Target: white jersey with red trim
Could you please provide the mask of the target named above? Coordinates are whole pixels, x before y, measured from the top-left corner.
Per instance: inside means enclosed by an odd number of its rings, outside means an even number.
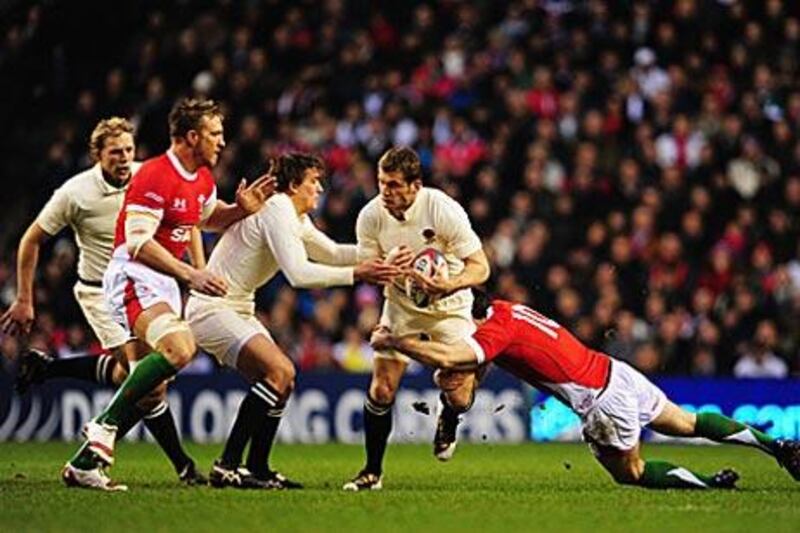
[[[593,407],[600,393],[606,386],[609,380],[610,360],[607,355],[588,348],[555,321],[522,304],[495,300],[489,310],[490,316],[468,340],[480,361],[491,361],[534,386],[549,390],[581,416]]]
[[[191,239],[191,230],[210,215],[216,203],[216,188],[213,176],[208,168],[202,166],[194,173],[187,172],[173,153],[169,151],[164,154],[144,162],[140,170],[131,180],[124,202],[117,219],[114,246],[114,257],[130,259],[125,242],[125,221],[128,214],[137,212],[152,215],[160,221],[153,239],[163,246],[175,257],[182,258]]]

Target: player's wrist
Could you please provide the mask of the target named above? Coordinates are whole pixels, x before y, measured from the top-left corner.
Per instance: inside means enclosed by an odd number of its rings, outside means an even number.
[[[29,306],[33,304],[33,300],[32,295],[28,294],[18,294],[15,301],[17,305],[27,305]]]

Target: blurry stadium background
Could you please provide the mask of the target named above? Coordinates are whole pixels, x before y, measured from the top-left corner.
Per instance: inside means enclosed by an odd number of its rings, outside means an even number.
[[[86,138],[97,121],[112,114],[130,117],[136,123],[139,160],[161,153],[168,145],[166,115],[177,96],[206,95],[224,103],[228,144],[216,172],[222,198],[230,199],[240,177],[254,178],[264,171],[267,157],[292,149],[322,154],[330,172],[316,222],[337,241],[354,242],[355,214],[376,191],[375,163],[391,144],[411,145],[422,155],[426,183],[442,189],[465,205],[492,261],[491,292],[503,298],[524,301],[573,329],[586,344],[628,361],[659,383],[675,400],[693,408],[717,409],[785,437],[800,438],[800,23],[800,4],[791,1],[697,0],[652,1],[546,0],[487,1],[247,0],[105,2],[0,2],[0,170],[3,188],[0,215],[0,312],[15,297],[15,251],[18,238],[50,195],[66,178],[89,166]],[[372,355],[366,339],[379,314],[381,295],[374,287],[296,292],[280,279],[258,294],[259,317],[300,369],[297,390],[280,434],[286,442],[360,442],[361,406]],[[0,440],[71,439],[111,391],[69,381],[50,384],[24,399],[12,396],[15,361],[27,343],[0,335]],[[467,440],[513,441],[577,438],[576,419],[559,404],[495,370],[463,426]],[[100,351],[72,296],[77,253],[70,234],[51,240],[41,258],[36,283],[37,320],[29,344],[66,358]],[[202,356],[172,387],[171,404],[185,436],[200,442],[221,441],[243,392],[243,383]],[[429,441],[435,421],[411,408],[416,401],[434,407],[436,394],[427,372],[417,367],[404,382],[394,440]]]

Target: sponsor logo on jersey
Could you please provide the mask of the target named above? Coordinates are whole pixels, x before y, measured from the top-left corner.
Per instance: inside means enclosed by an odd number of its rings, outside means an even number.
[[[175,197],[174,200],[172,208],[173,210],[181,212],[186,212],[187,208],[187,200],[184,198]]]
[[[160,204],[164,204],[164,198],[156,193],[152,191],[144,192],[144,196]]]
[[[170,234],[170,240],[174,242],[189,242],[191,239],[191,231],[193,226],[179,226],[174,228],[173,228]]]

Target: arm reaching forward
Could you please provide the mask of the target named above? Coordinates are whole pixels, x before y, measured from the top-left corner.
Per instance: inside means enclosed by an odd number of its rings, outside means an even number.
[[[470,337],[466,340],[460,340],[453,344],[449,344],[428,340],[423,340],[416,336],[393,337],[390,331],[384,327],[379,327],[373,332],[370,343],[375,350],[397,350],[423,364],[437,368],[459,370],[475,370],[482,362],[473,346],[474,340]]]

